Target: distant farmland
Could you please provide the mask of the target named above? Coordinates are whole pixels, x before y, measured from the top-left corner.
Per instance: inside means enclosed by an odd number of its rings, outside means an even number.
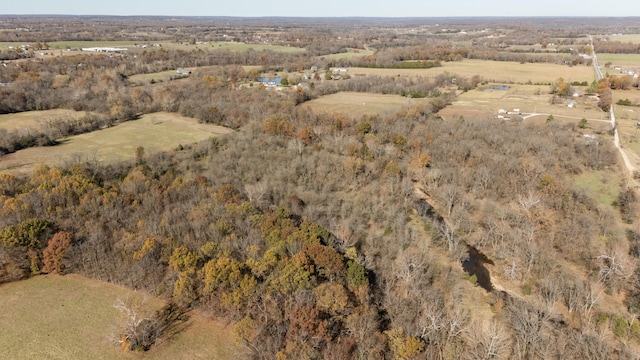
[[[480,75],[483,79],[496,82],[517,83],[550,83],[560,77],[570,82],[577,81],[586,81],[590,83],[595,79],[595,73],[592,66],[575,66],[571,67],[562,65],[543,63],[534,63],[502,62],[486,60],[466,60],[461,61],[445,62],[441,66],[428,69],[390,69],[368,68],[349,68],[350,75],[358,74],[383,76],[434,77],[445,72],[469,78],[475,75]]]

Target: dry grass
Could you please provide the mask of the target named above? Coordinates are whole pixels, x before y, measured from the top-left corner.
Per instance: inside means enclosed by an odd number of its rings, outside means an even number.
[[[599,63],[602,67],[607,61],[613,63],[611,68],[602,68],[603,73],[609,72],[613,74],[618,72],[613,69],[613,67],[617,66],[628,67],[640,67],[640,54],[618,54],[598,53],[597,55]]]
[[[12,359],[140,359],[142,354],[124,352],[111,341],[122,321],[121,315],[113,306],[118,299],[140,301],[144,300],[145,308],[152,311],[161,307],[164,302],[123,287],[74,275],[60,276],[47,275],[0,286],[0,331],[0,358]],[[230,359],[237,358],[239,349],[235,347],[230,335],[230,326],[196,313],[191,315],[190,325],[183,332],[148,353],[153,359]]]
[[[527,63],[521,64],[517,62],[503,62],[483,60],[462,60],[464,61],[446,62],[440,67],[428,69],[388,69],[354,68],[350,69],[351,74],[359,74],[385,76],[428,77],[434,77],[445,72],[469,78],[477,74],[489,81],[512,83],[550,83],[560,77],[570,82],[577,81],[586,81],[590,83],[595,79],[595,73],[592,67],[586,66],[567,66],[543,63]]]
[[[319,112],[339,113],[348,117],[352,117],[356,118],[365,115],[373,115],[396,112],[408,106],[422,102],[426,99],[411,99],[396,95],[388,95],[367,93],[347,92],[341,92],[335,94],[324,96],[314,100],[305,103],[300,106],[309,107],[313,110]]]
[[[8,131],[20,130],[21,129],[34,129],[38,130],[42,128],[42,123],[46,121],[63,118],[78,118],[84,116],[86,112],[77,112],[72,110],[60,109],[54,109],[56,110],[33,111],[10,114],[4,114],[0,115],[0,129],[4,129]]]
[[[145,115],[138,120],[126,122],[113,127],[89,133],[62,139],[61,144],[51,147],[41,147],[25,149],[0,158],[0,171],[29,172],[35,166],[42,163],[52,165],[62,165],[67,162],[74,161],[93,161],[110,162],[134,158],[136,147],[143,146],[146,154],[174,149],[181,144],[189,144],[231,132],[229,128],[206,124],[199,124],[196,119],[182,117],[177,114],[160,112]]]

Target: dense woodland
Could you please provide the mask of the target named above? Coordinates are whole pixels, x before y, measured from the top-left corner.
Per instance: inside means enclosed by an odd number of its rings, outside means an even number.
[[[260,72],[244,72],[242,65],[261,65],[263,70],[335,66],[317,55],[362,43],[405,43],[379,47],[371,60],[384,67],[405,60],[457,61],[475,54],[449,44],[446,39],[404,35],[397,23],[365,31],[365,24],[356,20],[351,28],[340,22],[354,42],[339,42],[326,25],[312,23],[303,28],[284,22],[291,30],[273,28],[270,36],[284,43],[300,38],[308,53],[158,50],[132,56],[74,55],[42,60],[17,60],[0,69],[0,81],[11,84],[0,88],[0,113],[65,108],[89,112],[79,119],[52,119],[39,131],[0,132],[0,155],[29,146],[53,145],[58,138],[135,120],[140,115],[164,110],[233,128],[236,132],[166,153],[147,154],[138,148],[135,160],[109,164],[75,162],[61,168],[42,164],[29,176],[0,174],[0,284],[46,273],[75,273],[141,290],[167,300],[181,313],[197,308],[233,323],[233,336],[244,346],[246,359],[637,359],[640,347],[639,294],[640,231],[636,193],[611,182],[621,192],[614,204],[604,204],[574,185],[573,176],[598,170],[604,174],[620,171],[615,149],[609,141],[586,142],[577,124],[511,124],[490,119],[443,121],[437,114],[460,90],[475,88],[480,78],[465,79],[454,74],[415,80],[374,77],[318,82],[312,87],[289,91],[287,96],[255,86],[238,90],[237,84],[256,79]],[[296,106],[308,100],[341,91],[423,95],[430,100],[393,114],[359,117],[316,112]],[[52,41],[81,35],[93,39],[112,39],[130,26],[128,21],[103,19],[97,32],[51,33],[58,18],[31,22],[18,18],[26,29],[41,26],[43,31],[3,31],[0,40]],[[141,86],[130,83],[129,76],[185,67],[201,66],[189,78]],[[186,21],[167,38],[214,37],[216,22]],[[538,23],[497,21],[505,33],[521,40]],[[241,34],[271,28],[271,24],[232,22],[231,31]],[[482,279],[487,269],[471,273],[462,268],[472,258],[482,257],[491,277]],[[546,26],[544,36],[578,38],[563,27]],[[128,334],[130,349],[148,349],[144,334]],[[473,21],[460,25],[452,21],[448,28],[483,29],[488,25]],[[149,40],[161,39],[155,19],[148,19]],[[607,79],[594,85],[600,93],[622,85]],[[77,29],[95,20],[79,19]],[[599,20],[589,26],[606,26]]]

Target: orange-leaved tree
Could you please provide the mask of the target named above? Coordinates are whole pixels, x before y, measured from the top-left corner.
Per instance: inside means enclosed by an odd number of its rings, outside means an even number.
[[[47,246],[43,252],[43,260],[44,266],[42,270],[45,273],[55,273],[62,274],[64,271],[64,264],[63,260],[66,252],[72,245],[72,233],[61,231],[53,235]]]

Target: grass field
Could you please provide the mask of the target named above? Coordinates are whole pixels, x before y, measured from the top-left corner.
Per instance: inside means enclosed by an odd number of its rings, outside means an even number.
[[[86,112],[77,112],[72,110],[62,109],[54,109],[56,110],[33,111],[10,114],[0,114],[0,129],[4,129],[10,131],[22,129],[33,129],[40,130],[43,122],[49,120],[63,118],[76,118],[84,116]]]
[[[367,93],[347,92],[341,92],[335,94],[324,96],[305,103],[300,106],[305,107],[309,107],[316,112],[339,113],[349,117],[357,118],[366,115],[372,115],[396,112],[408,106],[422,102],[426,102],[426,99],[411,99],[396,95],[388,95]]]
[[[442,67],[437,67],[429,69],[389,69],[355,68],[350,69],[350,73],[355,74],[375,75],[382,76],[433,77],[446,72],[469,78],[475,75],[480,75],[483,79],[494,82],[521,83],[550,83],[560,77],[570,82],[577,81],[586,81],[590,83],[595,79],[595,73],[592,67],[586,66],[578,66],[570,67],[561,65],[542,63],[529,63],[521,64],[517,62],[503,62],[483,60],[464,60],[460,61],[442,63]]]
[[[602,68],[603,73],[606,73],[608,71],[614,72],[613,67],[617,66],[628,67],[640,67],[640,54],[616,54],[598,53],[597,55],[599,63],[601,66],[608,62],[612,62],[612,68],[608,69],[606,68]]]
[[[0,333],[0,357],[6,359],[136,359],[142,358],[165,359],[234,359],[239,355],[230,335],[230,327],[219,321],[208,319],[201,314],[192,313],[189,325],[184,331],[146,354],[124,352],[111,340],[122,322],[121,314],[112,306],[120,299],[144,302],[146,309],[152,311],[161,307],[164,302],[123,287],[74,275],[60,276],[36,276],[31,279],[0,285]]]
[[[137,120],[126,122],[113,127],[89,133],[62,139],[60,144],[52,147],[40,147],[24,149],[12,154],[6,155],[0,158],[0,172],[7,171],[28,172],[35,166],[39,164],[61,165],[71,161],[94,161],[108,162],[135,158],[135,151],[138,146],[143,146],[146,154],[174,149],[181,144],[189,144],[231,132],[232,130],[218,126],[198,123],[195,119],[182,117],[173,113],[154,113],[145,115]]]

